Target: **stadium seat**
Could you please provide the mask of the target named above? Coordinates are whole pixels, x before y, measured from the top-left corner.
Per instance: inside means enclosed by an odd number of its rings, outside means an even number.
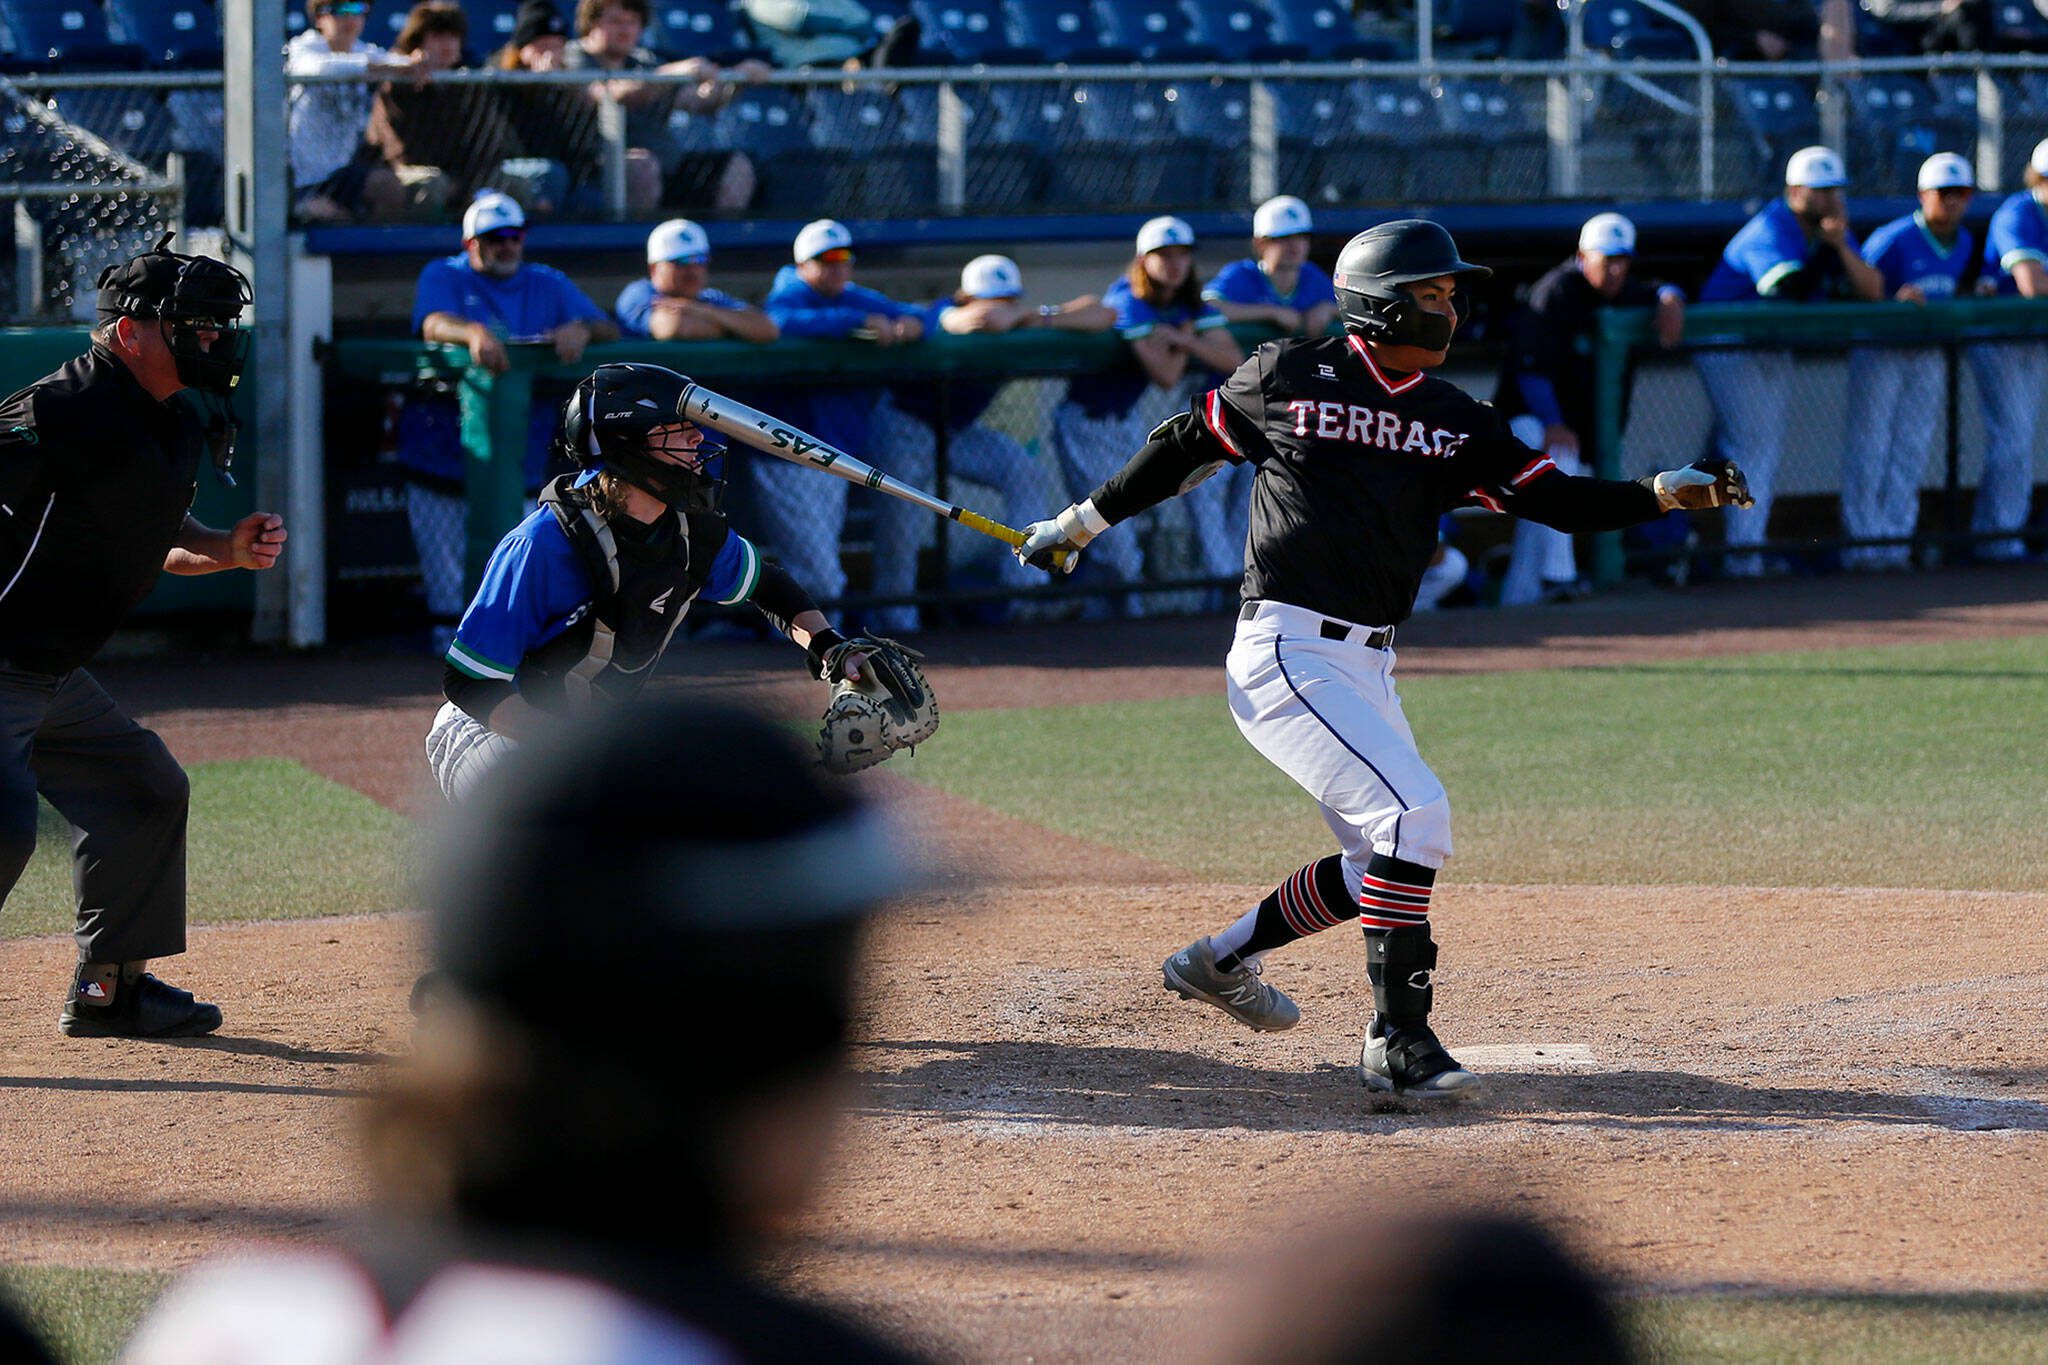
[[[28,59],[60,57],[79,47],[106,47],[115,41],[109,30],[107,19],[96,0],[0,0],[0,17],[12,35],[15,54]]]
[[[393,46],[412,7],[411,0],[371,0],[363,32],[363,40],[388,49]]]
[[[1935,91],[1921,78],[1903,73],[1887,73],[1844,82],[1851,130],[1848,165],[1853,192],[1889,195],[1911,193],[1919,163],[1937,151],[1974,152],[1976,136],[1975,120],[1938,112]]]
[[[1690,34],[1674,22],[1629,0],[1594,0],[1585,11],[1584,38],[1588,51],[1603,51],[1619,59],[1680,60],[1696,57],[1698,48]]]
[[[1793,150],[1819,141],[1819,125],[1814,86],[1791,78],[1766,77],[1727,81],[1726,85],[1739,125],[1748,130],[1755,142],[1758,158],[1773,169],[1772,176],[1782,186],[1782,170]]]
[[[1008,8],[1011,30],[1020,42],[1039,49],[1050,62],[1072,61],[1076,55],[1108,45],[1093,0],[1009,0]]]
[[[1109,44],[1131,49],[1147,60],[1155,59],[1161,48],[1190,42],[1189,19],[1176,0],[1116,0],[1100,8],[1104,19],[1103,34]]]
[[[1252,50],[1269,45],[1274,41],[1270,11],[1253,0],[1187,0],[1186,9],[1192,21],[1190,36],[1192,40],[1217,48],[1230,61],[1244,61]]]
[[[1548,190],[1548,145],[1545,133],[1545,89],[1536,82],[1469,80],[1442,81],[1439,113],[1448,131],[1486,146],[1488,155],[1484,179],[1486,198],[1513,201],[1542,197]]]
[[[151,61],[191,66],[210,56],[217,62],[222,46],[218,17],[212,4],[205,0],[108,0],[108,15],[121,40],[144,49]]]
[[[477,59],[482,60],[508,43],[516,22],[518,0],[465,0],[464,8],[469,22],[469,31],[466,46]]]
[[[956,62],[970,64],[980,60],[984,53],[1011,45],[1012,41],[1000,0],[914,0],[912,11],[921,20],[923,45]]]
[[[1360,36],[1348,4],[1343,0],[1267,0],[1272,17],[1272,36],[1276,42],[1301,45],[1309,51],[1311,61],[1324,59],[1334,44],[1352,41]]]
[[[808,91],[810,140],[816,146],[865,154],[898,146],[903,142],[903,116],[896,98],[880,87],[864,86],[847,93],[836,86],[817,86]]]
[[[1994,0],[1991,11],[1991,48],[2002,51],[2048,51],[2048,21],[2029,0]]]
[[[1201,81],[1178,82],[1165,92],[1169,114],[1178,134],[1225,148],[1242,145],[1246,140],[1250,114],[1250,93],[1248,83],[1240,81]]]
[[[1516,27],[1519,0],[1447,0],[1436,11],[1435,37],[1444,57],[1470,60],[1499,57]]]
[[[88,131],[128,158],[158,170],[172,145],[172,120],[156,91],[143,89],[101,89],[65,89],[54,98],[59,117]]]
[[[652,24],[643,42],[670,58],[700,56],[725,61],[753,46],[753,37],[743,15],[724,0],[654,0]]]
[[[745,150],[759,159],[784,153],[812,153],[806,105],[802,97],[789,87],[763,86],[741,86],[730,103],[717,113],[715,123],[718,145],[735,150]]]

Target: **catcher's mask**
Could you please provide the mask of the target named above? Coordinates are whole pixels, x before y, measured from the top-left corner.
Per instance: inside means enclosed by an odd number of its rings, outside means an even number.
[[[715,433],[688,421],[682,414],[683,399],[692,382],[686,376],[664,367],[637,363],[613,363],[600,366],[578,386],[565,405],[557,449],[583,469],[606,469],[673,508],[686,511],[716,511],[722,494],[724,441]],[[682,444],[685,429],[697,432],[701,438],[692,449]],[[665,453],[689,463],[662,458]]]
[[[1446,276],[1479,279],[1491,276],[1491,269],[1463,261],[1451,236],[1441,225],[1427,220],[1409,219],[1380,224],[1353,237],[1340,252],[1332,277],[1345,329],[1364,339],[1437,351],[1448,349],[1455,326],[1454,318],[1428,312],[1398,287]]]
[[[105,269],[98,278],[97,312],[102,323],[121,316],[158,320],[175,363],[178,380],[197,395],[207,420],[216,470],[227,484],[235,483],[229,471],[237,428],[230,402],[247,361],[251,336],[238,320],[252,298],[248,279],[231,265],[206,257],[172,252],[168,248],[173,234],[166,233],[151,251]]]

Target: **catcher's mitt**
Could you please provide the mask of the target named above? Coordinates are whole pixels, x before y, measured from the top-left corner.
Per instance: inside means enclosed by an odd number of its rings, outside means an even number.
[[[835,687],[824,716],[819,738],[820,762],[830,771],[843,774],[858,771],[884,761],[899,749],[912,748],[934,734],[940,721],[935,696],[916,661],[924,656],[887,638],[857,637],[834,644],[820,661],[822,677]],[[853,654],[864,655],[858,681],[845,676],[846,660]]]

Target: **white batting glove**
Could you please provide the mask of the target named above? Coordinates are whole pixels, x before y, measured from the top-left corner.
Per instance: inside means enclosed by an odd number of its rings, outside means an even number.
[[[1071,573],[1078,562],[1078,552],[1111,525],[1095,508],[1090,499],[1063,509],[1050,520],[1035,522],[1025,528],[1025,542],[1014,550],[1022,564],[1047,572]],[[1057,557],[1062,549],[1069,552],[1062,558]]]
[[[1752,507],[1753,501],[1745,477],[1737,465],[1724,459],[1706,458],[1682,469],[1656,473],[1649,482],[1662,510],[1712,508],[1730,504],[1744,508]]]

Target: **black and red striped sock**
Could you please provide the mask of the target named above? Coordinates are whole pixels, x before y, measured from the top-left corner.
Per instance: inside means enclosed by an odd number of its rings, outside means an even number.
[[[1359,897],[1359,921],[1366,934],[1418,927],[1427,930],[1428,917],[1436,870],[1422,865],[1376,852],[1368,862]]]
[[[1225,971],[1235,969],[1244,959],[1345,922],[1353,914],[1341,856],[1332,855],[1304,866],[1269,893],[1252,912],[1212,940],[1219,950],[1217,966]]]

